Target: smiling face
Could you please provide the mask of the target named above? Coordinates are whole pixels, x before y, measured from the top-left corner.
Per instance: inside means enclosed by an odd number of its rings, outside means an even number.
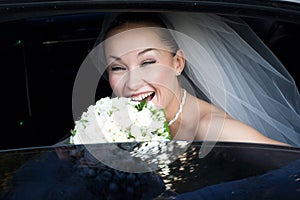
[[[109,32],[108,36],[112,36],[105,41],[105,53],[108,66],[108,70],[109,82],[115,94],[118,96],[128,97],[136,101],[140,101],[145,98],[150,101],[167,109],[171,105],[178,105],[178,98],[181,98],[174,94],[180,94],[180,88],[176,73],[183,70],[184,60],[182,52],[180,50],[174,53],[168,45],[161,38],[161,28],[155,27],[149,27],[150,24],[136,23],[128,23],[125,25],[114,29]]]

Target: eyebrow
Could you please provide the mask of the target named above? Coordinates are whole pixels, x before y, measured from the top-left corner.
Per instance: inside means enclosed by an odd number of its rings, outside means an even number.
[[[142,56],[141,55],[153,50],[158,50],[154,48],[148,48],[146,49],[145,49],[138,53],[138,56]],[[121,58],[116,56],[111,55],[111,56],[108,57],[115,59],[113,60],[121,60]]]
[[[115,59],[113,60],[121,60],[121,58],[116,56],[111,55],[111,56],[108,57]]]
[[[148,48],[146,49],[145,49],[142,51],[138,53],[138,57],[139,56],[149,51],[156,50],[155,48]]]

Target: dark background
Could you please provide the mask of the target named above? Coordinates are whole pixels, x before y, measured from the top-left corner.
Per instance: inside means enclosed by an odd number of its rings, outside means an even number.
[[[103,14],[99,13],[84,14],[30,18],[0,23],[0,55],[2,75],[2,130],[0,149],[29,147],[34,146],[44,146],[51,145],[68,135],[74,124],[72,112],[72,93],[74,81],[79,67],[93,46],[98,35]],[[290,72],[297,82],[299,88],[299,74],[296,70],[299,64],[300,40],[300,25],[289,22],[248,18],[247,21],[265,43],[278,57]],[[105,80],[101,79],[98,92],[95,99],[111,94],[109,87]]]

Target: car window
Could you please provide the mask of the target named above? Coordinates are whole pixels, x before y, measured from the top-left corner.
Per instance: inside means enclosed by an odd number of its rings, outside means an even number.
[[[3,78],[1,86],[3,103],[2,112],[3,136],[0,141],[0,199],[22,199],[25,195],[34,198],[38,196],[54,199],[63,199],[77,197],[81,199],[110,198],[121,199],[125,196],[129,199],[199,199],[208,197],[208,199],[259,199],[263,196],[270,199],[297,198],[299,191],[299,161],[300,153],[298,147],[284,147],[280,146],[229,142],[206,143],[202,141],[195,141],[184,151],[174,159],[167,157],[170,162],[143,173],[126,172],[116,169],[106,160],[94,160],[86,146],[69,144],[69,138],[74,127],[73,98],[74,84],[81,66],[94,48],[102,29],[101,24],[105,14],[113,14],[118,11],[143,11],[207,13],[219,14],[230,19],[237,16],[244,20],[286,68],[299,88],[300,82],[298,69],[300,46],[300,16],[297,10],[299,4],[282,4],[277,0],[271,9],[268,1],[256,2],[255,7],[252,1],[245,3],[237,1],[228,1],[227,6],[217,1],[199,2],[190,1],[178,2],[155,1],[152,5],[136,1],[107,3],[100,1],[72,2],[47,2],[27,1],[18,3],[3,1],[1,5],[1,13],[5,13],[0,19],[0,56]],[[106,76],[100,78],[94,98],[99,99],[113,94]],[[122,151],[139,144],[120,144]],[[96,148],[105,149],[112,144],[95,144]],[[200,154],[205,146],[210,150],[204,158]],[[211,7],[211,2],[216,3],[216,7]],[[297,124],[297,118],[290,122]],[[295,90],[293,95],[300,93]],[[118,158],[111,161],[119,162]],[[300,107],[298,100],[296,106]],[[127,165],[122,162],[122,167]],[[183,12],[182,7],[187,8]],[[85,105],[79,105],[86,109]],[[294,111],[299,114],[299,110]],[[33,193],[33,188],[37,188]]]
[[[104,13],[90,13],[33,17],[10,21],[1,23],[1,58],[4,68],[4,72],[7,76],[11,77],[7,83],[11,86],[2,88],[6,93],[5,104],[10,106],[5,107],[5,122],[14,133],[18,133],[18,138],[17,142],[14,135],[9,136],[7,140],[1,144],[2,149],[11,148],[34,146],[50,145],[63,138],[70,130],[74,125],[72,117],[72,93],[74,81],[79,68],[85,58],[93,47],[100,31],[100,26]],[[298,64],[297,54],[300,45],[298,35],[300,29],[299,24],[267,18],[244,17],[244,19],[287,68],[287,69],[294,78],[297,84],[299,84],[297,68]],[[107,80],[101,78],[100,85],[102,86],[101,90],[97,90],[96,98],[103,97],[111,93]],[[50,123],[56,126],[46,126]],[[39,137],[43,131],[43,138]]]

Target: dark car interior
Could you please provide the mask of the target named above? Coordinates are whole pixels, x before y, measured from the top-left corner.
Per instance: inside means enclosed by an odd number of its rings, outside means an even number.
[[[45,146],[54,144],[69,134],[74,125],[72,113],[72,91],[77,72],[82,62],[93,47],[99,33],[103,13],[82,13],[76,14],[49,16],[41,16],[1,22],[0,27],[0,57],[2,65],[2,95],[4,112],[2,116],[4,126],[2,133],[8,133],[6,138],[1,137],[0,149],[17,148],[22,148],[34,146]],[[294,78],[299,88],[300,84],[299,74],[297,70],[300,61],[298,57],[300,50],[300,25],[292,22],[269,18],[265,19],[247,17],[245,19],[257,34],[282,62]],[[101,78],[95,99],[109,95],[111,91],[106,80]]]

